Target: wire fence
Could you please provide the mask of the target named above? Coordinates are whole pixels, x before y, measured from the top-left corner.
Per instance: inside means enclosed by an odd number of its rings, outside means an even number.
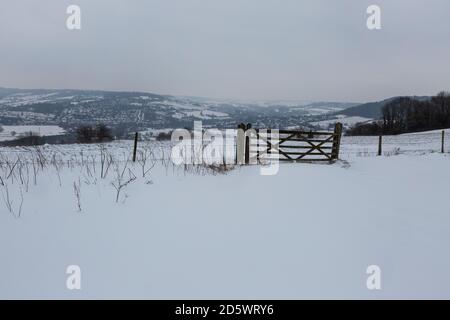
[[[117,161],[131,161],[133,149],[133,141],[127,140],[121,140],[102,144],[75,144],[45,145],[33,147],[0,147],[0,161],[15,161],[18,157],[24,160],[28,159],[38,150],[49,158],[54,156],[64,160],[90,159],[96,161],[100,160],[102,154],[113,155]],[[383,155],[410,154],[417,154],[441,152],[442,146],[442,129],[430,132],[407,134],[392,136],[384,136],[382,144]],[[377,156],[379,138],[375,136],[342,136],[339,158],[344,159],[356,157],[364,157]],[[138,161],[141,153],[146,152],[151,155],[153,161],[165,161],[170,160],[173,147],[180,144],[167,141],[144,140],[138,142],[137,155]],[[224,143],[214,142],[214,148],[221,150],[227,161],[236,159],[236,139],[229,139]],[[447,154],[450,150],[450,130],[445,130],[444,150]],[[201,147],[203,152],[210,144],[211,140],[202,142]],[[194,146],[191,152],[195,154]]]

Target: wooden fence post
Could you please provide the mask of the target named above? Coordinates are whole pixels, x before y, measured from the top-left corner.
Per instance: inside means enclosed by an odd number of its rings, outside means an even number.
[[[133,156],[133,162],[137,161],[136,160],[137,149],[138,137],[138,132],[136,132],[135,135],[134,141]]]
[[[445,152],[444,148],[445,138],[445,130],[442,130],[442,138],[441,149],[441,153],[444,153]]]
[[[253,126],[249,123],[248,122],[244,131],[245,133],[245,164],[250,164],[250,144],[251,140],[246,131],[250,130],[252,127]]]
[[[250,160],[250,140],[249,136],[246,135],[245,138],[245,164],[249,164]]]
[[[381,156],[382,154],[382,136],[381,133],[379,137],[378,150],[378,156]]]
[[[257,146],[256,163],[259,164],[260,162],[260,158],[259,143],[259,130],[256,130],[256,134]]]
[[[332,160],[336,160],[339,158],[340,144],[342,133],[342,131],[343,127],[341,123],[337,122],[335,125],[334,132],[333,140],[332,153]]]

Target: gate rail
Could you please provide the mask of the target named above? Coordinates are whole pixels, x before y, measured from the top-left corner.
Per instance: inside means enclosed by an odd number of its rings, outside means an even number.
[[[248,164],[266,162],[274,158],[274,154],[277,160],[291,162],[335,162],[339,157],[339,152],[342,133],[342,123],[336,123],[334,132],[289,130],[253,129],[249,126],[244,128],[241,124],[238,136],[237,152],[238,162]]]

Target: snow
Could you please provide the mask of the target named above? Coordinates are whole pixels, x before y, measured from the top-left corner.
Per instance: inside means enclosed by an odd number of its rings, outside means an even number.
[[[47,99],[57,95],[56,91],[55,93],[42,94],[22,93],[14,94],[9,96],[5,98],[0,99],[0,104],[7,104],[14,107],[20,106],[37,103],[41,103],[53,101],[51,99]]]
[[[163,100],[165,101],[158,101],[153,103],[156,105],[161,105],[170,107],[176,110],[202,110],[203,108],[204,107],[194,105],[188,101],[182,101],[182,103],[175,101],[167,100]]]
[[[390,136],[383,136],[382,141],[382,149],[384,155],[406,154],[413,155],[422,155],[427,153],[440,152],[441,148],[441,144],[442,130],[435,130],[431,131]],[[349,158],[365,156],[376,156],[378,149],[379,136],[365,136],[361,137],[355,136],[343,136],[341,146],[341,157],[346,159]],[[450,151],[450,129],[446,129],[445,150]]]
[[[374,119],[364,117],[356,116],[339,116],[335,119],[325,120],[313,122],[311,122],[311,124],[316,125],[322,128],[327,128],[331,125],[333,125],[337,122],[343,123],[344,127],[350,127],[358,123],[362,123],[371,121]]]
[[[202,113],[203,116],[221,117],[228,117],[230,116],[226,113],[217,111],[209,110],[203,110]]]
[[[23,93],[19,93],[8,96],[0,99],[0,105],[5,104],[14,107],[27,105],[32,104],[50,102],[54,102],[60,100],[71,100],[76,96],[62,96],[58,97],[58,92],[49,93],[43,94],[34,94],[30,92],[25,92]]]
[[[117,204],[113,186],[113,170],[105,180],[100,178],[98,165],[90,172],[76,162],[90,163],[92,155],[99,155],[100,146],[94,145],[43,146],[40,150],[51,159],[72,160],[72,165],[60,166],[61,186],[56,168],[50,165],[37,178],[37,185],[31,184],[25,193],[20,219],[8,212],[0,197],[0,298],[147,298],[170,299],[251,299],[346,298],[372,299],[391,298],[450,298],[450,257],[447,253],[450,245],[450,217],[448,209],[448,198],[450,153],[439,154],[440,134],[436,133],[385,137],[385,156],[376,157],[377,137],[344,137],[342,141],[342,160],[332,165],[298,164],[283,164],[276,176],[260,176],[258,166],[239,167],[225,174],[212,175],[207,172],[185,172],[182,167],[174,167],[159,161],[147,177],[141,178],[139,165],[128,164],[138,178],[125,189]],[[382,290],[372,292],[366,288],[366,267],[374,264],[380,266],[382,273]],[[66,289],[66,268],[70,265],[80,265],[82,272],[82,287],[80,291]],[[121,141],[103,145],[119,159],[130,155],[132,141]],[[31,148],[1,148],[0,161],[17,159],[18,154],[31,161]],[[81,212],[77,211],[73,187],[74,181],[81,181]],[[19,204],[19,184],[16,180],[9,188],[15,207]],[[157,144],[158,159],[166,144]]]
[[[309,111],[307,112],[311,115],[320,115],[335,111],[339,111],[343,109],[341,108],[325,106],[323,107],[318,107],[308,108],[304,108],[304,110]],[[290,109],[293,110],[295,109]],[[300,109],[301,111],[301,108]]]
[[[442,134],[442,131],[444,131],[447,135],[450,131],[450,129],[437,129],[439,130],[434,130],[418,132],[406,134],[401,134],[404,135],[430,135],[428,134],[435,135],[437,133]]]
[[[46,125],[42,126],[30,125],[18,126],[2,126],[3,130],[0,134],[0,141],[14,140],[18,138],[22,135],[31,132],[38,134],[40,136],[52,136],[65,134],[66,131],[62,128],[58,126]]]
[[[188,116],[186,117],[192,117],[205,120],[210,119],[214,117],[222,117],[220,118],[228,117],[228,114],[220,112],[218,112],[210,110],[203,110],[199,111],[186,111],[182,117]]]
[[[146,128],[148,129],[139,132],[140,136],[141,139],[146,140],[155,140],[157,136],[161,133],[169,133],[175,130],[176,129],[170,128],[159,129],[153,128]]]
[[[141,134],[146,135],[148,134],[154,136],[158,135],[160,133],[169,133],[174,130],[176,129],[172,128],[168,128],[160,129],[152,128],[148,128],[144,131],[140,131]]]
[[[178,119],[182,119],[184,116],[184,114],[179,113],[175,113],[171,116],[174,118]]]

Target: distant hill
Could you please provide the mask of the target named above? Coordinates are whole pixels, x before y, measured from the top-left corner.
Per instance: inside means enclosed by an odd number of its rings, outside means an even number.
[[[377,119],[381,118],[382,114],[382,108],[389,102],[400,97],[393,97],[381,101],[373,102],[366,103],[345,109],[337,112],[336,115],[356,116],[368,118]],[[431,96],[412,96],[411,98],[422,101],[431,99]]]
[[[392,135],[406,133],[426,131],[441,129],[445,129],[450,127],[450,93],[446,92],[442,92],[432,97],[400,97],[386,104],[383,109],[383,115],[386,115],[382,121],[372,121],[369,123],[359,124],[346,131],[347,135],[376,135],[380,134],[387,135]]]
[[[328,115],[356,105],[355,103],[310,101],[255,101],[221,100],[205,98],[172,96],[143,92],[119,92],[115,91],[32,89],[18,89],[0,88],[0,124],[7,125],[34,125],[59,126],[70,132],[78,126],[86,124],[104,123],[113,128],[117,128],[126,132],[143,131],[149,129],[184,128],[193,126],[194,121],[202,120],[204,127],[227,128],[235,128],[241,122],[252,123],[254,127],[272,128],[307,127],[310,122],[320,120]]]

